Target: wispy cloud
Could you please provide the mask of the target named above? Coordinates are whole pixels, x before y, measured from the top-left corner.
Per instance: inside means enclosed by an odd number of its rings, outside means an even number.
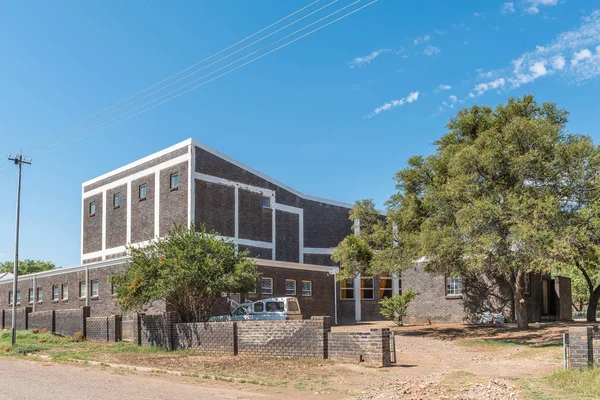
[[[438,93],[445,90],[449,90],[451,89],[451,85],[441,84],[434,90],[434,93]]]
[[[417,92],[411,92],[409,95],[398,100],[394,100],[385,103],[371,112],[366,118],[371,118],[385,111],[388,111],[392,109],[403,105],[408,103],[412,103],[418,100],[419,94],[418,90]]]
[[[413,42],[414,45],[418,45],[420,43],[429,41],[431,38],[431,36],[429,35],[423,35],[425,36],[421,36],[414,39]]]
[[[481,95],[488,91],[497,89],[505,87],[506,81],[503,77],[495,80],[478,84],[474,87],[473,91],[469,93],[469,97],[473,98]]]
[[[382,54],[386,53],[391,51],[391,49],[385,48],[374,51],[368,55],[363,57],[357,57],[349,63],[350,67],[351,68],[355,68],[359,67],[359,68],[367,64],[371,63],[371,62]]]
[[[440,53],[441,51],[438,47],[429,45],[431,46],[427,46],[423,51],[423,54],[429,56]]]
[[[452,102],[452,103],[456,103],[457,101],[457,96],[453,95],[450,95],[449,98]]]
[[[501,13],[505,15],[515,13],[515,6],[513,2],[508,2],[504,3],[501,9]]]
[[[535,14],[539,13],[540,9],[540,6],[554,6],[558,4],[558,0],[528,0],[527,2],[529,5],[527,9],[526,10],[527,13],[531,14]]]

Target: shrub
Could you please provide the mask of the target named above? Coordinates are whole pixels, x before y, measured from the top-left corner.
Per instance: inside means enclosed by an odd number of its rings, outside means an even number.
[[[384,299],[379,302],[381,306],[380,313],[387,319],[394,322],[398,326],[402,326],[402,320],[406,313],[408,305],[419,293],[409,288],[400,295],[395,295],[390,298]]]
[[[85,341],[85,337],[83,333],[82,332],[78,332],[73,335],[72,340],[74,342],[81,342]]]

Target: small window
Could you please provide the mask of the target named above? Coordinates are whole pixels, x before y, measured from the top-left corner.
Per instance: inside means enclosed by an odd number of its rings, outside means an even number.
[[[16,298],[17,304],[20,304],[21,302],[21,297],[20,290],[17,290],[17,293]]]
[[[303,280],[302,283],[302,296],[306,296],[307,297],[312,296],[312,282]]]
[[[341,299],[354,299],[354,283],[353,279],[347,279],[340,282],[341,291],[340,296]]]
[[[85,298],[87,295],[87,287],[86,282],[79,282],[79,297],[81,298]]]
[[[68,300],[68,283],[67,285],[66,283],[61,285],[62,296],[62,300]]]
[[[284,302],[280,301],[276,302],[267,302],[266,305],[266,311],[269,312],[284,312],[285,310]]]
[[[170,189],[173,190],[177,189],[179,187],[179,183],[178,174],[176,173],[170,175]]]
[[[392,278],[390,277],[380,277],[380,299],[384,299],[392,297]]]
[[[11,305],[13,304],[13,292],[11,291],[9,291],[8,298],[8,304]]]
[[[361,299],[369,300],[373,300],[374,298],[374,279],[372,278],[361,278]]]
[[[29,303],[33,303],[34,299],[34,291],[31,287],[29,290],[28,288],[28,301]]]
[[[264,303],[262,302],[257,302],[255,303],[254,304],[254,312],[263,312],[264,310]]]
[[[446,295],[449,296],[457,296],[462,295],[462,278],[459,276],[448,276],[446,279]]]
[[[295,296],[296,294],[296,280],[290,279],[286,279],[285,283],[286,285],[286,296]]]
[[[89,216],[94,216],[96,212],[96,206],[95,202],[91,202],[89,205]]]
[[[299,311],[299,307],[297,302],[294,300],[289,300],[288,303],[288,311],[291,312],[297,312]]]
[[[119,208],[120,206],[121,200],[120,193],[115,193],[113,196],[113,207],[115,208]]]
[[[37,297],[37,301],[39,302],[43,302],[43,288],[38,286],[36,295]]]
[[[98,280],[92,280],[91,283],[91,296],[94,297],[98,297],[99,293],[99,284]]]
[[[263,196],[262,199],[262,207],[265,208],[271,208],[271,198],[268,196]]]
[[[247,306],[238,306],[240,307],[236,308],[232,314],[232,315],[239,316],[248,315],[249,313]]]
[[[144,184],[139,186],[139,199],[142,200],[146,199],[147,195],[147,189],[146,184]]]
[[[272,294],[273,292],[273,279],[271,278],[267,278],[263,277],[261,280],[261,294]]]
[[[531,294],[531,275],[530,273],[526,273],[524,276],[524,294]]]
[[[57,285],[53,285],[52,290],[52,300],[54,301],[58,301],[60,296],[60,287]]]

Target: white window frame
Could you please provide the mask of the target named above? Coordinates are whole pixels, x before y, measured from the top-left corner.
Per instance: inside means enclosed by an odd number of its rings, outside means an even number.
[[[354,300],[356,296],[356,289],[354,286],[354,280],[352,279],[348,279],[340,281],[340,299],[344,301],[349,300]],[[352,297],[342,297],[342,294],[344,290],[348,291],[349,290],[353,291],[352,292]],[[343,284],[347,284],[350,283],[350,288],[347,288],[345,290]]]
[[[147,199],[147,184],[144,183],[144,184],[139,185],[138,190],[138,196],[139,200],[143,200]],[[144,195],[142,198],[142,188],[144,188]]]
[[[28,303],[32,304],[35,300],[35,289],[33,288],[29,288],[28,291]]]
[[[90,217],[95,216],[96,212],[96,206],[95,202],[90,202],[89,205],[88,214]],[[93,212],[92,210],[93,208]]]
[[[179,187],[179,178],[178,173],[172,173],[174,174],[170,174],[169,181],[170,189],[173,190],[178,189]],[[177,180],[177,184],[175,185],[173,185],[173,179],[175,176]]]
[[[267,277],[261,277],[261,282],[260,287],[262,296],[263,295],[272,295],[273,293],[273,278]],[[266,292],[263,288],[263,281],[270,281],[270,288]]]
[[[374,278],[370,277],[361,277],[361,279],[360,296],[361,300],[374,300],[375,298],[375,286],[374,282],[375,282]],[[372,292],[372,297],[363,297],[363,291],[365,290],[371,290]],[[372,287],[370,288],[363,287],[363,282],[368,281],[369,279],[372,283]]]
[[[462,277],[458,276],[446,276],[446,296],[453,297],[462,296],[463,290]]]
[[[389,298],[393,297],[393,278],[388,276],[380,276],[379,278],[380,282],[379,295],[380,299]],[[389,287],[382,288],[381,283],[382,280],[387,281],[391,282],[390,283]],[[389,296],[384,298],[381,294],[382,290],[389,294]]]
[[[121,197],[119,192],[113,194],[113,208],[118,209],[116,208],[120,208],[121,202]]]
[[[303,297],[312,297],[313,292],[313,288],[312,281],[308,280],[302,280],[301,283],[301,293]],[[309,290],[307,291],[304,290],[304,284],[307,283],[309,284]],[[305,294],[306,291],[309,294]]]
[[[99,294],[99,281],[97,280],[92,280],[90,281],[91,291],[91,297],[94,298],[98,298]],[[94,283],[96,286],[96,292],[94,295]]]
[[[42,303],[43,301],[43,287],[40,286],[36,288],[36,291],[35,296],[38,303]],[[41,293],[41,297],[40,295]]]
[[[52,288],[52,300],[55,301],[59,301],[60,299],[60,286],[58,285],[53,285]]]
[[[61,290],[60,299],[64,301],[64,300],[68,300],[69,294],[68,283],[64,283],[62,284],[61,285]],[[66,290],[66,297],[65,294],[65,288]]]
[[[82,299],[86,298],[87,296],[87,284],[86,282],[80,281],[79,284],[79,298]]]
[[[296,280],[294,279],[287,279],[286,278],[285,283],[286,296],[295,296],[296,294]],[[288,292],[288,282],[293,282],[293,291],[290,289]]]

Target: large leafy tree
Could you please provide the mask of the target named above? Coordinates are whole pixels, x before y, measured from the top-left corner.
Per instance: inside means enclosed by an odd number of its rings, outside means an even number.
[[[19,275],[23,275],[41,272],[53,269],[55,268],[55,264],[51,262],[39,260],[25,259],[19,261],[18,272]],[[7,273],[13,273],[14,269],[14,262],[8,261],[0,264],[0,272]]]
[[[343,265],[359,265],[367,274],[413,267],[416,260],[424,260],[425,269],[434,273],[457,274],[486,273],[504,277],[513,292],[515,317],[520,328],[527,328],[527,300],[524,294],[524,275],[529,272],[547,272],[565,263],[567,257],[556,253],[557,235],[565,230],[565,213],[587,153],[579,150],[590,142],[588,138],[567,133],[565,128],[568,113],[551,103],[538,104],[530,94],[521,98],[513,98],[495,109],[478,106],[461,110],[448,124],[448,132],[435,143],[435,153],[427,157],[418,156],[408,159],[408,167],[396,173],[397,191],[388,202],[387,224],[379,224],[375,240],[362,235],[358,239],[373,250],[369,253],[361,249],[369,257],[360,259],[353,248],[342,242],[333,255]],[[381,230],[388,232],[393,239],[383,243],[377,239],[383,237]]]
[[[244,292],[255,288],[258,277],[258,268],[254,260],[247,257],[245,252],[237,253],[233,244],[218,238],[201,227],[192,226],[188,229],[182,226],[176,226],[169,235],[154,240],[145,247],[129,246],[131,259],[125,268],[123,273],[113,278],[118,304],[123,311],[141,311],[154,301],[166,300],[171,307],[175,308],[183,320],[189,322],[207,321],[215,304],[225,292]]]

